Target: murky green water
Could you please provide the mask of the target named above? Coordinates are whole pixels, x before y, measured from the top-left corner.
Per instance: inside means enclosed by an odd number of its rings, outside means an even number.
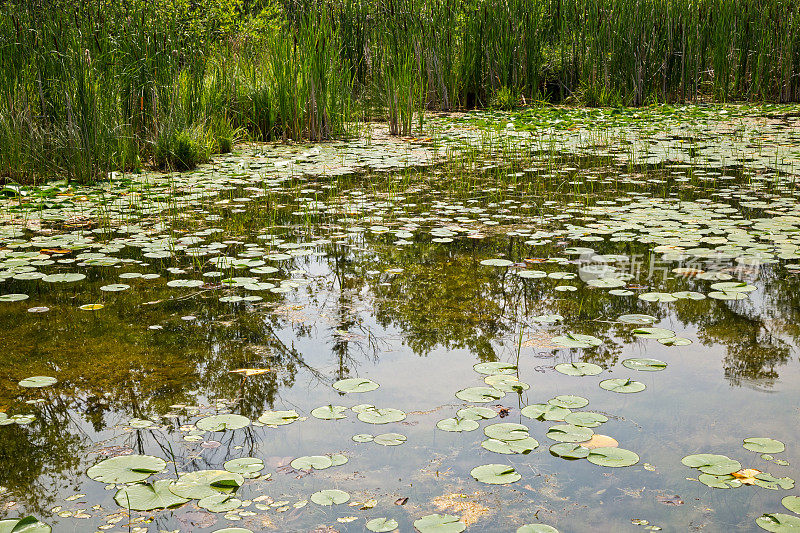
[[[780,499],[797,493],[792,478],[796,477],[800,370],[797,363],[800,213],[793,167],[797,142],[791,122],[744,117],[738,121],[718,115],[703,122],[705,140],[689,161],[670,156],[683,137],[628,126],[627,135],[653,148],[643,161],[626,149],[562,142],[555,150],[497,143],[494,154],[466,173],[463,153],[448,165],[416,168],[486,135],[441,118],[433,126],[452,132],[426,140],[342,143],[317,149],[249,148],[189,175],[119,177],[94,189],[55,183],[4,200],[0,236],[0,320],[3,342],[0,405],[10,419],[0,420],[1,506],[5,519],[33,515],[60,531],[215,531],[226,527],[286,531],[365,531],[366,521],[385,516],[410,532],[414,521],[435,512],[459,517],[471,531],[514,531],[523,524],[549,523],[560,531],[759,530],[754,519],[765,513],[788,513]],[[91,479],[86,470],[103,459],[148,454],[167,461],[147,482],[221,468],[231,459],[253,457],[264,463],[228,500],[192,500],[171,510],[130,512],[113,498],[123,484]],[[607,448],[595,437],[589,459],[568,460],[551,453],[553,431],[571,412],[551,409],[542,421],[523,414],[521,409],[563,395],[581,396],[569,410],[597,412],[609,420],[589,429],[567,427],[568,441],[606,435],[639,456],[631,466],[601,466]],[[524,424],[539,446],[525,454],[498,454],[483,447],[485,427],[500,423]],[[721,454],[775,477],[704,477],[680,459],[698,453]],[[454,432],[436,426],[469,405],[489,407],[493,418],[470,423],[458,417]],[[344,454],[347,463],[311,471],[290,466],[297,457]],[[226,412],[247,417],[245,427],[212,432],[201,419]],[[741,446],[749,437],[769,437],[786,445],[770,459]],[[471,469],[487,464],[508,465],[502,485],[474,480]],[[339,393],[331,384],[355,376],[381,385],[368,392]],[[349,502],[327,506],[311,501],[312,494],[329,488],[347,492]],[[492,372],[474,364],[508,362],[510,378],[486,377]],[[52,376],[59,382],[39,389],[17,385],[30,376]],[[362,405],[401,410],[396,421],[375,425],[363,420],[393,417]],[[285,425],[273,426],[263,413],[295,410]],[[344,418],[327,421],[310,412],[329,405]],[[599,365],[598,374],[575,376],[579,361]],[[726,163],[733,142],[726,132],[739,140],[735,164]],[[510,165],[513,151],[528,153],[524,165]],[[382,445],[364,436],[400,433]],[[240,369],[267,369],[246,377]],[[576,134],[572,122],[559,135]]]

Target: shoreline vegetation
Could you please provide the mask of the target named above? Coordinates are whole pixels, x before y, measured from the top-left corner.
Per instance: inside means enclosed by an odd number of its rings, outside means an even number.
[[[26,183],[57,177],[88,184],[113,171],[156,167],[175,170],[189,170],[215,153],[229,152],[236,141],[318,141],[356,135],[365,121],[385,121],[391,134],[408,135],[421,122],[425,112],[483,108],[507,109],[553,103],[589,106],[629,106],[706,101],[797,102],[800,98],[800,4],[790,0],[529,0],[218,0],[84,0],[13,0],[0,5],[0,181]]]

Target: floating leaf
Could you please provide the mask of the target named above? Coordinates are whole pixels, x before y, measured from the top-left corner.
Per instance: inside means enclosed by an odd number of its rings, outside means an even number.
[[[677,301],[678,299],[670,293],[654,292],[639,294],[638,298],[643,301],[654,302],[666,303],[673,302]]]
[[[444,431],[453,432],[463,432],[472,431],[478,429],[479,423],[473,420],[456,418],[447,418],[437,422],[436,427]]]
[[[698,476],[698,481],[712,488],[724,489],[737,488],[743,485],[741,481],[730,475],[715,475],[704,473]]]
[[[631,451],[614,447],[600,447],[590,450],[587,459],[588,461],[599,466],[614,467],[622,467],[634,465],[639,462],[639,456],[635,453]]]
[[[794,513],[800,514],[800,496],[786,496],[780,501],[785,508]]]
[[[111,284],[105,285],[100,287],[100,290],[106,292],[118,292],[126,290],[130,288],[130,285],[124,284]]]
[[[480,444],[483,448],[496,453],[507,454],[528,454],[539,446],[538,441],[531,437],[509,441],[500,440],[491,438],[485,440]]]
[[[497,423],[489,425],[484,428],[484,434],[490,438],[503,441],[515,441],[529,438],[529,431],[527,427],[521,424],[513,423]]]
[[[794,533],[800,530],[800,517],[781,513],[768,513],[756,518],[756,524],[763,529],[775,533]]]
[[[211,512],[228,512],[237,509],[242,506],[242,501],[227,494],[216,493],[200,499],[197,503],[198,507],[205,509]]]
[[[332,461],[330,457],[326,456],[303,456],[293,460],[290,464],[295,470],[307,470],[309,471],[313,469],[320,470],[328,468],[332,466]]]
[[[557,345],[569,348],[589,348],[598,346],[602,344],[602,340],[596,337],[589,335],[567,333],[562,336],[557,336],[552,339],[552,342]]]
[[[629,369],[641,371],[659,371],[665,369],[668,365],[664,362],[656,359],[644,358],[629,358],[622,361],[622,365]]]
[[[517,366],[511,363],[499,362],[485,362],[476,364],[472,367],[475,371],[481,374],[491,375],[500,374],[515,374],[517,371]]]
[[[258,419],[258,421],[263,424],[273,426],[286,425],[296,421],[299,417],[298,413],[292,409],[287,411],[265,411]]]
[[[352,437],[353,442],[362,443],[370,442],[374,440],[374,436],[373,436],[369,434],[357,434]]]
[[[397,433],[386,433],[377,435],[372,440],[377,444],[385,446],[395,446],[403,444],[407,440],[407,436]]]
[[[483,260],[479,263],[484,266],[503,267],[507,267],[513,265],[513,262],[509,260],[497,258],[498,259],[489,259]]]
[[[753,437],[744,439],[743,447],[748,450],[759,453],[765,453],[770,454],[783,452],[785,450],[785,446],[783,442],[771,438],[759,437]]]
[[[51,533],[52,527],[31,516],[28,516],[20,519],[12,519],[0,520],[0,533]]]
[[[406,418],[406,413],[400,410],[392,408],[372,408],[359,413],[357,414],[358,419],[364,422],[374,424],[384,424],[401,421]]]
[[[544,524],[526,524],[519,527],[516,531],[516,533],[559,533],[557,529],[552,526]]]
[[[549,428],[547,434],[548,438],[561,442],[567,442],[576,443],[588,441],[593,436],[593,431],[589,428],[571,425],[572,424],[565,424],[561,425],[556,425]]]
[[[130,483],[142,481],[154,474],[162,472],[166,468],[166,463],[162,458],[146,455],[129,455],[109,458],[98,463],[88,469],[86,474],[92,479],[105,483]]]
[[[42,281],[49,283],[68,283],[80,281],[86,278],[86,274],[76,273],[60,273],[43,276]]]
[[[226,461],[223,466],[224,469],[229,472],[240,474],[244,477],[249,478],[257,477],[264,468],[264,461],[258,458],[248,457],[244,457]]]
[[[603,389],[618,393],[634,393],[643,391],[646,387],[644,383],[624,378],[615,378],[601,381],[598,385]]]
[[[493,418],[497,416],[497,412],[494,410],[486,407],[472,406],[471,407],[463,408],[457,411],[457,417],[459,418],[478,421]]]
[[[591,412],[572,412],[564,418],[565,422],[572,425],[590,428],[597,427],[608,420],[608,418],[602,414]]]
[[[346,413],[348,407],[336,405],[327,405],[316,408],[311,411],[311,415],[319,419],[329,420],[336,419],[342,419],[346,418],[345,411]]]
[[[621,315],[618,319],[620,322],[637,325],[645,325],[654,323],[657,319],[651,315],[641,314],[628,314],[624,315]]]
[[[532,404],[525,407],[520,411],[522,415],[535,420],[562,421],[566,419],[564,418],[572,412],[570,410],[561,406],[553,405],[549,404]]]
[[[343,504],[350,500],[350,495],[346,492],[335,489],[326,489],[313,493],[310,497],[311,501],[322,506],[329,506]]]
[[[564,408],[573,409],[584,407],[589,404],[589,400],[580,396],[570,395],[560,395],[548,400],[548,404]]]
[[[508,465],[500,464],[488,464],[476,467],[471,470],[470,474],[478,481],[489,484],[509,484],[520,480],[521,476],[514,468]]]
[[[377,389],[380,385],[373,381],[365,378],[346,378],[348,379],[343,379],[336,382],[332,385],[334,389],[344,393],[362,393],[372,391]]]
[[[456,392],[455,396],[460,399],[467,402],[481,403],[485,403],[497,400],[505,396],[505,392],[496,389],[492,387],[469,387]]]
[[[414,521],[414,526],[419,533],[462,533],[466,528],[465,523],[461,521],[459,517],[447,514],[431,514]]]
[[[235,414],[219,414],[202,418],[195,423],[196,427],[201,430],[214,432],[239,429],[246,427],[250,425],[250,419],[244,416]]]
[[[164,509],[177,507],[187,503],[189,499],[180,497],[171,492],[169,489],[174,480],[159,480],[151,484],[141,483],[127,486],[117,491],[114,497],[117,504],[124,508],[139,511],[149,511],[157,509]]]
[[[603,371],[601,367],[593,363],[578,362],[576,363],[561,363],[555,366],[555,370],[565,375],[578,376],[588,376],[600,374]]]
[[[515,376],[499,374],[500,375],[489,375],[484,380],[486,384],[498,390],[508,393],[516,392],[517,393],[522,392],[529,389],[531,387],[526,383],[522,382]]]
[[[385,533],[392,532],[400,526],[396,520],[383,517],[372,519],[366,522],[365,527],[370,531],[377,533]]]
[[[8,294],[0,295],[0,302],[16,302],[25,300],[29,298],[29,296],[25,294],[13,293]]]
[[[26,378],[22,380],[18,383],[19,386],[29,388],[40,388],[50,386],[58,382],[57,378],[46,376],[31,376],[33,377]]]
[[[692,454],[682,458],[681,462],[686,466],[699,469],[703,473],[715,475],[726,475],[741,470],[741,464],[737,461],[733,460],[726,456],[714,454]]]
[[[552,455],[566,459],[582,459],[587,457],[590,451],[588,448],[578,444],[566,442],[563,442],[552,445],[549,450]]]
[[[202,470],[180,475],[177,481],[170,485],[169,490],[178,496],[191,499],[200,499],[220,493],[225,494],[230,494],[236,491],[244,482],[244,477],[239,474],[230,472],[223,470]]]
[[[632,331],[638,337],[644,338],[661,339],[667,339],[675,337],[676,335],[674,331],[669,330],[662,328],[639,328]]]

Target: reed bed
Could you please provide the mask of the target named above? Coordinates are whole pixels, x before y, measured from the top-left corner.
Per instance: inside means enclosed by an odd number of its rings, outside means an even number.
[[[123,3],[106,0],[13,0],[0,5],[0,176],[20,181],[57,176],[88,183],[111,171],[153,165],[187,170],[216,152],[229,151],[236,140],[322,140],[353,133],[358,120],[386,120],[392,133],[408,135],[423,116],[421,111],[493,106],[505,109],[547,101],[588,105],[643,105],[659,102],[752,100],[785,102],[800,100],[800,4],[791,0],[429,0],[129,0]]]

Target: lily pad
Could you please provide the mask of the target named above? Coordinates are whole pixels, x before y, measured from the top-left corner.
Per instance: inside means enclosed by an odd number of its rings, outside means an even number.
[[[114,497],[117,504],[124,508],[139,511],[149,511],[157,509],[177,508],[191,500],[176,495],[169,490],[174,480],[158,480],[151,484],[141,483],[127,486],[117,491]]]
[[[522,392],[531,388],[528,384],[521,381],[515,376],[499,374],[500,375],[487,375],[484,381],[489,386],[507,393]]]
[[[41,280],[48,283],[68,283],[80,281],[86,278],[86,274],[76,273],[59,273],[57,274],[45,275]]]
[[[374,424],[384,424],[401,421],[406,418],[406,413],[400,410],[392,408],[373,408],[359,413],[357,414],[358,419],[364,422]]]
[[[467,402],[481,403],[485,403],[497,400],[505,396],[505,392],[499,390],[492,387],[470,387],[456,392],[455,396],[460,399]]]
[[[620,322],[637,325],[645,325],[654,323],[657,319],[651,315],[641,314],[628,314],[624,315],[621,315],[618,319]]]
[[[146,455],[129,455],[109,458],[98,463],[88,469],[86,474],[92,479],[105,483],[131,483],[143,481],[153,474],[161,473],[166,468],[166,463],[162,458]]]
[[[549,450],[552,455],[566,459],[582,459],[587,457],[590,451],[589,449],[578,444],[566,442],[561,442],[551,446]]]
[[[783,452],[785,450],[785,446],[783,442],[771,438],[759,437],[753,437],[744,439],[743,447],[748,450],[759,453],[764,453],[771,454]]]
[[[622,361],[622,365],[629,369],[641,371],[659,371],[663,370],[667,367],[667,363],[656,359],[646,358],[629,358]]]
[[[419,533],[462,533],[466,528],[465,523],[461,521],[459,517],[447,514],[431,514],[414,521],[414,526]]]
[[[12,519],[0,520],[0,533],[50,533],[53,529],[48,525],[31,516],[28,516],[20,519]]]
[[[257,477],[264,468],[264,463],[262,459],[251,457],[244,457],[226,461],[223,466],[226,471],[239,474],[246,478],[250,478]]]
[[[592,429],[584,427],[571,425],[572,424],[564,424],[552,426],[548,429],[547,436],[549,438],[561,442],[565,442],[576,443],[588,441],[594,433]]]
[[[392,532],[400,526],[396,520],[383,517],[372,519],[366,522],[365,527],[370,531],[377,533],[385,533]]]
[[[344,393],[362,393],[372,391],[377,389],[380,385],[373,381],[365,378],[346,378],[348,379],[343,379],[336,382],[332,385],[334,389]]]
[[[646,387],[644,383],[624,378],[614,378],[601,381],[598,385],[603,389],[618,393],[634,393],[643,391]]]
[[[519,440],[506,441],[492,438],[482,441],[481,445],[483,448],[496,453],[507,454],[528,454],[539,446],[539,444],[537,440],[531,437],[527,437]]]
[[[596,337],[589,335],[568,333],[564,335],[553,337],[552,342],[557,345],[569,348],[589,348],[598,346],[602,344],[602,340]]]
[[[330,457],[326,456],[303,456],[293,460],[290,464],[295,470],[305,470],[309,471],[313,469],[316,470],[320,470],[328,468],[332,466],[332,461]]]
[[[519,527],[516,531],[516,533],[560,533],[557,529],[552,526],[544,524],[526,524]]]
[[[644,338],[661,339],[666,339],[671,338],[676,336],[675,332],[667,329],[661,328],[639,328],[632,331],[638,337]]]
[[[195,425],[198,429],[215,432],[229,430],[241,429],[250,425],[250,419],[244,416],[235,414],[218,414],[205,417],[197,421]]]
[[[577,376],[586,376],[597,375],[602,372],[602,367],[593,363],[579,362],[574,363],[562,363],[558,364],[554,367],[556,371],[566,375]]]
[[[791,533],[800,531],[800,517],[795,516],[782,513],[768,513],[756,518],[756,524],[763,529],[775,533]]]
[[[242,504],[242,501],[229,494],[225,494],[217,493],[200,499],[197,503],[198,507],[205,509],[211,512],[229,512],[239,508]]]
[[[484,434],[490,438],[503,441],[515,441],[529,438],[529,429],[525,425],[514,423],[498,423],[489,425],[484,428]]]
[[[692,454],[682,458],[681,462],[686,466],[699,469],[703,473],[714,475],[726,475],[741,470],[741,464],[737,461],[723,455],[713,454]]]
[[[485,362],[476,364],[472,367],[475,371],[481,374],[491,375],[500,374],[515,374],[517,371],[517,366],[511,363],[499,362]]]
[[[597,427],[608,420],[608,418],[602,414],[591,412],[573,412],[565,417],[564,422],[577,426],[593,428],[593,427]]]
[[[377,435],[372,440],[377,444],[385,446],[395,446],[403,444],[407,441],[407,436],[397,433],[386,433]]]
[[[316,408],[311,411],[311,415],[319,419],[329,420],[336,419],[342,419],[346,418],[345,411],[346,413],[348,407],[336,405],[327,405]]]
[[[742,486],[742,482],[731,475],[715,475],[705,473],[698,475],[698,481],[711,488],[724,489],[738,488],[738,487]]]
[[[297,412],[293,410],[286,411],[265,411],[258,419],[259,422],[266,425],[271,426],[287,425],[297,420],[299,416]]]
[[[493,418],[497,416],[497,412],[494,410],[486,407],[474,406],[463,408],[457,411],[457,418],[479,421]]]
[[[447,418],[437,422],[436,427],[441,430],[451,432],[465,432],[477,430],[480,424],[474,420],[455,418]]]
[[[326,489],[314,493],[310,496],[310,500],[315,503],[322,506],[329,506],[343,504],[350,500],[350,495],[346,492],[336,489]]]
[[[475,479],[481,482],[489,484],[509,484],[521,480],[521,475],[517,473],[514,467],[502,464],[488,464],[473,468],[470,473]]]
[[[503,267],[507,267],[513,265],[512,261],[505,259],[498,258],[494,259],[489,259],[483,260],[479,263],[484,266]]]
[[[19,386],[29,388],[41,388],[53,385],[58,381],[56,378],[48,376],[31,376],[33,377],[26,378],[22,380],[18,383]]]
[[[780,501],[785,508],[794,513],[800,514],[800,496],[786,496]]]
[[[25,300],[30,297],[26,294],[15,293],[6,294],[0,295],[0,302],[16,302]]]
[[[169,490],[179,497],[191,499],[200,499],[217,494],[231,494],[237,490],[244,482],[244,477],[239,474],[230,472],[223,470],[202,470],[180,475],[177,481],[169,486]]]
[[[525,407],[520,411],[522,415],[535,420],[562,421],[572,412],[564,407],[555,405],[549,404],[532,404]]]
[[[600,466],[613,467],[620,467],[631,466],[639,462],[639,456],[635,453],[631,451],[615,447],[599,447],[590,450],[586,460],[592,463]]]
[[[564,408],[573,409],[584,407],[589,404],[589,400],[583,397],[572,395],[560,395],[548,400],[548,404]]]

